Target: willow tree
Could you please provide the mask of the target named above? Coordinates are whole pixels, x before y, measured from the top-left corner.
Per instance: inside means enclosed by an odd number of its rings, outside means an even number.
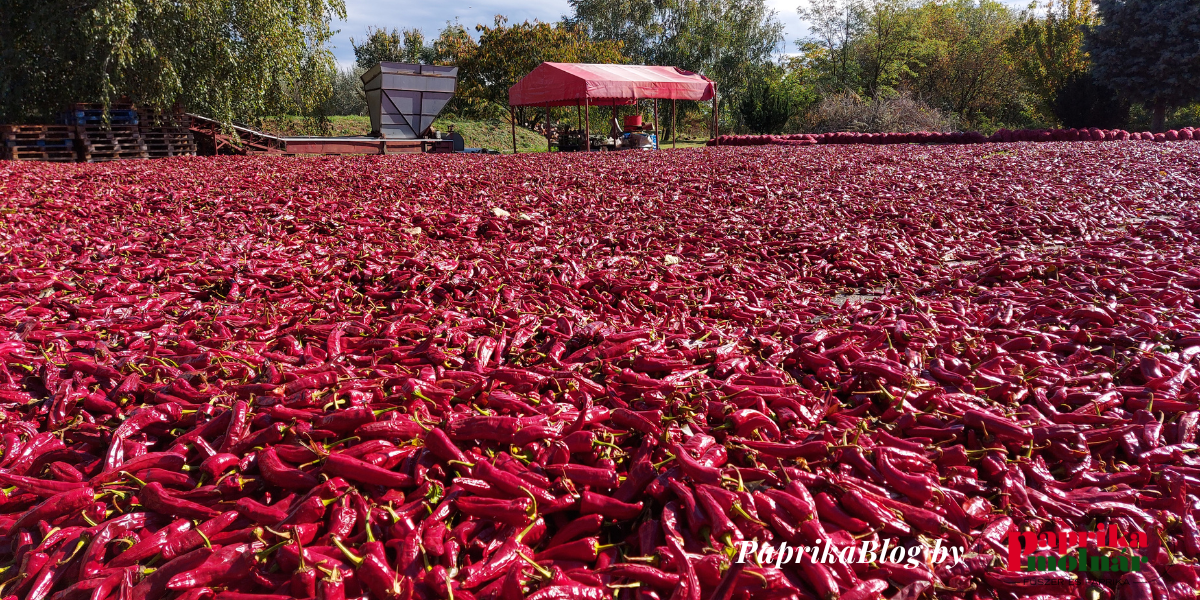
[[[4,7],[0,14],[0,121],[47,120],[73,102],[109,103],[123,96],[144,105],[167,107],[180,102],[187,109],[227,121],[270,114],[315,113],[330,93],[335,61],[325,45],[333,33],[331,21],[345,18],[344,0],[13,0],[2,0]]]

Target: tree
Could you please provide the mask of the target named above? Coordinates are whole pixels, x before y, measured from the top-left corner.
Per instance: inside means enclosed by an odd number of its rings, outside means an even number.
[[[675,66],[706,75],[716,82],[720,102],[728,108],[736,108],[750,81],[772,62],[783,40],[783,26],[764,0],[569,0],[574,14],[566,19],[567,23],[580,26],[593,39],[620,42],[624,53],[637,63]],[[689,103],[680,106],[681,111],[698,110],[696,105]]]
[[[452,23],[448,22],[432,45],[434,64],[446,66],[455,66],[464,63],[472,57],[479,46],[463,26],[456,21]]]
[[[956,115],[963,123],[987,127],[1010,116],[1025,101],[1013,66],[1003,51],[1005,42],[1017,24],[1014,13],[996,0],[903,0],[812,0],[798,11],[810,23],[812,36],[797,41],[804,61],[811,65],[814,82],[836,101],[826,107],[832,115],[845,106],[851,113],[863,107],[922,107]],[[905,96],[905,102],[895,102],[898,93]]]
[[[813,36],[797,42],[801,50],[811,52],[822,81],[829,87],[871,97],[893,90],[904,79],[912,75],[910,65],[920,46],[917,14],[909,0],[811,0],[807,9],[801,7],[797,12],[812,23]]]
[[[361,76],[365,71],[360,68],[356,67],[348,69],[339,69],[334,72],[332,79],[332,92],[325,101],[322,112],[326,115],[367,115],[367,104]]]
[[[580,27],[563,23],[550,24],[537,21],[506,25],[508,19],[497,15],[493,26],[477,25],[476,30],[480,33],[478,45],[460,66],[459,77],[461,90],[493,105],[507,106],[509,88],[543,62],[625,63],[628,59],[621,53],[621,42],[590,39],[585,30]],[[536,111],[521,115],[526,120],[535,122],[540,118]]]
[[[1200,99],[1200,5],[1196,0],[1096,0],[1102,23],[1092,28],[1086,37],[1086,46],[1092,58],[1094,72],[1098,79],[1134,101],[1149,104],[1153,109],[1152,128],[1155,132],[1163,130],[1167,109]]]
[[[867,0],[858,5],[861,12],[862,36],[856,45],[861,74],[861,90],[867,97],[876,97],[882,92],[889,92],[895,89],[901,81],[915,74],[911,68],[911,62],[918,53],[923,41],[919,35],[916,13],[909,0]]]
[[[802,83],[800,74],[794,71],[780,77],[783,69],[774,67],[768,72],[752,80],[739,104],[739,111],[746,128],[755,133],[777,134],[783,133],[790,120],[794,117],[814,99],[810,89]]]
[[[1130,103],[1121,99],[1113,89],[1096,81],[1092,74],[1085,71],[1072,76],[1058,91],[1053,103],[1054,115],[1064,127],[1073,128],[1097,127],[1107,129],[1123,128],[1129,119]]]
[[[1008,8],[993,0],[950,0],[945,2],[927,3],[918,9],[920,46],[910,69],[914,73],[907,82],[923,100],[943,111],[959,114],[971,124],[984,123],[996,118],[1022,94],[1019,77],[1005,52],[1005,44],[1017,25],[1015,16]]]
[[[854,57],[854,42],[862,35],[861,4],[839,0],[811,0],[808,8],[801,6],[798,10],[800,17],[809,23],[812,36],[796,41],[797,46],[813,65],[815,71],[827,87],[835,90],[846,91],[858,89],[858,64]]]
[[[1034,12],[1034,5],[1024,12],[1020,24],[1005,44],[1008,55],[1012,58],[1016,70],[1038,99],[1043,114],[1053,116],[1056,96],[1066,83],[1089,69],[1090,60],[1083,44],[1085,31],[1099,22],[1091,0],[1049,0],[1044,18]]]
[[[365,70],[369,70],[381,62],[397,62],[415,64],[432,64],[436,57],[436,52],[434,48],[425,44],[424,34],[418,29],[412,28],[399,31],[393,28],[390,32],[386,29],[369,27],[367,31],[367,38],[360,44],[351,38],[351,42],[358,67]]]
[[[110,103],[124,95],[141,104],[166,108],[178,102],[192,110],[225,120],[298,112],[316,114],[329,93],[334,59],[324,45],[332,34],[331,20],[346,18],[343,0],[194,0],[170,3],[161,0],[5,0],[0,20],[0,120],[18,121],[48,119],[74,101]]]

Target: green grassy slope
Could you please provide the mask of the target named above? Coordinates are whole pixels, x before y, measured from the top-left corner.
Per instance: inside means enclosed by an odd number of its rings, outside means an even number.
[[[267,118],[256,124],[263,132],[287,136],[327,135],[332,136],[360,136],[370,133],[370,118],[365,116],[335,116],[329,118],[331,127],[330,131],[319,131],[308,121],[300,117],[284,116]],[[512,140],[510,126],[505,122],[497,120],[487,121],[464,120],[451,118],[439,118],[434,124],[435,129],[446,133],[452,124],[456,132],[462,135],[467,147],[479,147],[506,152],[512,152]],[[529,129],[517,127],[517,144],[519,152],[537,152],[546,150],[545,138]]]

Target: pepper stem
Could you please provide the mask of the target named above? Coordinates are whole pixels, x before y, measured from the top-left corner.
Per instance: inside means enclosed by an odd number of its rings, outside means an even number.
[[[348,548],[347,548],[339,537],[335,536],[331,538],[334,544],[345,556],[353,564],[357,567],[364,562],[364,558],[357,556]]]
[[[732,506],[734,512],[751,522],[764,527],[768,527],[766,523],[752,516],[742,507],[740,503],[734,503]]]
[[[140,487],[146,487],[147,483],[139,479],[131,473],[124,471],[120,471],[120,474],[134,481]]]
[[[553,578],[553,573],[546,569],[523,553],[518,551],[517,555],[532,566],[545,578],[549,579]]]

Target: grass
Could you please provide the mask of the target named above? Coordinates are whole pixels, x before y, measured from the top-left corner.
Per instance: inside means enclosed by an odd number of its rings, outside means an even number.
[[[453,124],[454,131],[463,136],[466,147],[479,147],[506,152],[512,152],[512,133],[510,123],[498,120],[481,121],[444,118],[439,118],[434,123],[434,128],[446,133]],[[522,153],[535,152],[543,152],[547,150],[546,138],[531,130],[520,127],[516,130],[518,151]]]
[[[368,135],[371,129],[370,118],[366,116],[329,116],[330,129],[325,131],[316,128],[312,122],[301,117],[291,116],[265,118],[255,125],[266,133],[283,136],[310,136],[317,135],[343,137]],[[453,124],[455,131],[463,136],[466,147],[477,147],[508,152],[512,149],[512,134],[509,124],[500,120],[483,121],[440,118],[434,122],[434,128],[447,133]],[[517,127],[517,148],[521,153],[546,151],[546,139],[532,130]]]
[[[370,119],[366,116],[329,116],[330,129],[325,131],[318,130],[311,121],[295,116],[267,117],[252,125],[267,133],[283,136],[309,136],[318,135],[344,137],[349,136],[362,136],[370,133]],[[508,123],[500,120],[473,120],[453,118],[439,118],[434,123],[434,129],[447,133],[452,125],[455,131],[463,136],[466,147],[476,147],[512,153],[512,134]],[[516,131],[518,151],[523,153],[547,151],[545,138],[530,129],[518,127]],[[706,138],[691,139],[681,137],[676,144],[677,149],[705,147]],[[672,148],[668,141],[661,144],[663,150]]]

